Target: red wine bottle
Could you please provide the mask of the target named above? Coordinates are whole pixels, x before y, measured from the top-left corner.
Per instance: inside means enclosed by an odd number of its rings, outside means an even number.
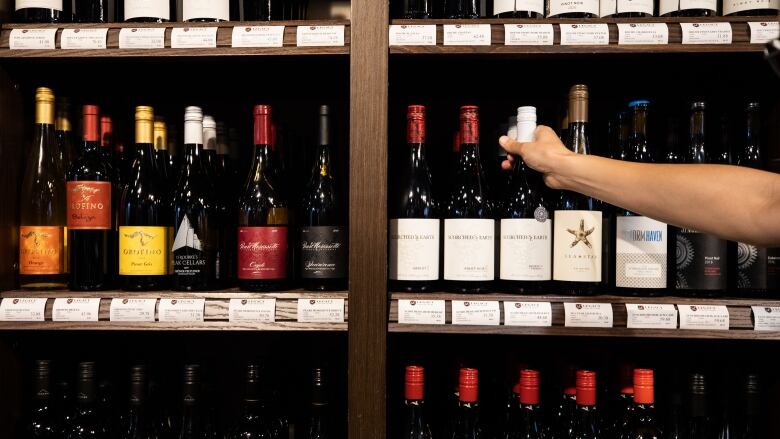
[[[573,439],[597,439],[601,437],[600,434],[599,415],[596,406],[596,376],[595,372],[584,370],[578,370],[576,378],[576,406],[573,429],[570,438]]]
[[[67,178],[67,222],[69,238],[70,268],[70,289],[84,291],[105,289],[109,287],[112,279],[113,262],[112,253],[113,248],[112,171],[111,165],[100,152],[98,126],[99,108],[93,105],[85,105],[83,109],[83,141],[81,154],[71,165]]]
[[[560,400],[555,416],[555,425],[550,429],[555,432],[554,437],[557,438],[569,438],[574,429],[576,405],[576,387],[565,387]]]
[[[742,393],[742,400],[743,406],[737,423],[736,434],[736,439],[758,439],[768,437],[766,425],[766,418],[762,416],[762,391],[761,382],[758,375],[750,374],[745,377],[744,385]]]
[[[402,439],[432,439],[432,435],[430,427],[426,419],[424,405],[424,368],[420,366],[407,366],[405,372],[405,387],[404,420],[402,425],[403,429],[401,433]]]
[[[143,365],[136,365],[131,368],[129,403],[128,402],[129,409],[124,418],[124,422],[120,429],[120,437],[123,439],[158,439],[160,432],[156,431],[154,413],[149,410],[147,368]]]
[[[478,387],[478,373],[477,369],[465,368],[461,368],[459,378],[459,387],[458,406],[453,425],[453,434],[452,439],[478,439],[482,437],[482,429],[479,418]]]
[[[96,371],[96,367],[94,362],[81,362],[78,367],[78,377],[76,399],[76,407],[72,418],[68,426],[64,430],[63,439],[108,439],[104,427],[102,420],[98,413],[97,400]]]
[[[215,193],[220,194],[222,189],[219,178],[219,160],[217,154],[217,123],[213,117],[209,115],[203,115],[203,155],[201,162],[205,172],[205,177]],[[226,255],[225,246],[227,243],[221,235],[216,245],[217,259],[217,278],[220,284],[224,284],[228,277],[227,272]],[[214,200],[217,212],[217,221],[219,229],[223,230],[227,228],[229,215],[228,204],[223,197],[218,196]]]
[[[661,439],[663,434],[658,425],[655,409],[654,386],[654,378],[653,371],[648,369],[634,369],[634,400],[630,428],[628,432],[620,437],[623,439]]]
[[[180,439],[204,439],[205,425],[204,427],[206,414],[202,407],[201,394],[202,390],[200,365],[195,364],[185,365],[182,392],[182,404],[181,417],[177,438]]]
[[[55,439],[58,433],[58,429],[55,420],[54,408],[52,404],[51,378],[50,361],[46,360],[36,360],[33,374],[33,389],[32,402],[29,413],[25,418],[23,429],[25,438],[32,439]]]
[[[259,366],[255,364],[249,364],[246,368],[244,387],[243,407],[242,412],[236,424],[227,436],[227,439],[266,438],[275,438],[274,432],[273,423],[265,407],[261,393],[261,371]]]
[[[588,0],[576,2],[572,2],[564,0],[546,0],[546,7],[547,17],[562,18],[596,18],[600,11],[600,4],[598,0]]]
[[[707,381],[704,375],[696,373],[690,375],[688,386],[687,414],[684,429],[684,433],[683,437],[687,439],[710,439],[715,437],[714,424],[708,405],[709,390]]]
[[[516,18],[539,19],[544,17],[545,8],[545,4],[544,0],[493,0],[492,16],[496,18]]]
[[[72,18],[71,5],[71,0],[15,0],[14,18],[14,22],[21,23],[57,23],[70,22]]]
[[[225,287],[232,286],[236,271],[236,234],[231,232],[237,228],[236,216],[237,208],[237,197],[229,197],[221,202],[223,208],[221,242],[219,253],[220,268],[219,272],[221,284]],[[223,122],[217,122],[217,155],[214,175],[217,194],[234,193],[238,185],[235,165],[230,155],[232,148],[228,141],[227,131]],[[232,231],[227,233],[224,231]]]
[[[519,404],[517,412],[517,427],[512,430],[511,434],[507,435],[505,439],[544,439],[545,429],[542,421],[543,417],[540,405],[539,386],[539,372],[535,370],[522,370],[520,374],[519,389],[518,398]]]
[[[312,396],[310,408],[310,418],[308,426],[308,439],[329,439],[331,436],[330,417],[327,393],[324,377],[324,371],[320,368],[315,368],[313,372],[312,392]]]
[[[84,23],[106,23],[114,21],[109,15],[109,0],[74,0],[74,12],[73,16],[75,22]]]

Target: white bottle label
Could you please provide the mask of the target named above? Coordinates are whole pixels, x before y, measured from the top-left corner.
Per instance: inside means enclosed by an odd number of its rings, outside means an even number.
[[[653,0],[600,0],[600,17],[606,17],[618,13],[638,13],[649,14],[651,17],[654,13],[654,4]]]
[[[542,222],[532,218],[524,218],[520,219],[501,219],[500,265],[500,279],[507,280],[534,281],[543,281],[550,280],[552,275],[552,221],[548,219]]]
[[[660,0],[659,7],[659,15],[663,16],[669,13],[677,11],[693,9],[705,9],[715,11],[717,10],[717,0]]]
[[[188,21],[194,19],[206,19],[229,20],[230,18],[229,0],[183,0],[182,10],[183,20]]]
[[[773,9],[775,10],[780,9],[780,0],[723,0],[723,15],[728,15],[749,10],[768,9]]]
[[[663,223],[644,216],[619,216],[616,222],[616,258],[615,281],[617,287],[636,288],[666,288],[667,272],[667,225]]]
[[[495,14],[518,11],[529,11],[543,14],[544,8],[544,0],[495,0],[493,12]]]
[[[495,221],[491,219],[445,219],[444,234],[444,279],[460,281],[489,281],[494,279],[494,259],[495,249],[494,245]]]
[[[549,16],[555,16],[566,13],[588,13],[598,15],[599,13],[599,0],[550,0],[549,7]]]
[[[440,219],[391,219],[390,224],[390,245],[389,278],[394,280],[411,281],[426,281],[439,279],[439,259]]]
[[[555,211],[554,222],[554,248],[553,279],[558,281],[601,282],[602,256],[602,211]]]
[[[15,6],[15,10],[18,10],[26,8],[35,8],[52,9],[60,11],[64,10],[63,9],[63,0],[16,0]]]
[[[127,20],[142,17],[162,18],[160,19],[170,20],[170,3],[166,0],[125,0],[124,11],[124,19]]]

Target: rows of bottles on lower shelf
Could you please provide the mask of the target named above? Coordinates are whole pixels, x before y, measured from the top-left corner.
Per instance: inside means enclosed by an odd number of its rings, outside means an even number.
[[[83,106],[83,138],[77,154],[73,151],[70,124],[64,105],[58,111],[55,125],[55,98],[50,88],[37,89],[35,137],[28,158],[22,187],[19,266],[21,288],[65,288],[84,291],[120,287],[127,290],[212,290],[236,285],[251,292],[284,289],[299,284],[313,290],[345,289],[347,254],[345,219],[331,158],[330,129],[331,108],[322,105],[316,115],[319,119],[318,138],[309,180],[300,200],[294,201],[288,192],[289,177],[280,160],[271,105],[254,106],[254,139],[251,167],[232,158],[224,129],[198,107],[186,107],[184,118],[184,143],[175,156],[170,155],[164,122],[155,119],[152,107],[140,106],[135,109],[135,146],[121,147],[112,155],[112,122],[94,105]]]
[[[308,408],[292,417],[281,404],[278,383],[271,378],[272,374],[258,363],[248,363],[244,369],[243,386],[230,396],[240,401],[241,409],[231,414],[230,419],[222,419],[218,399],[225,388],[217,382],[207,380],[207,375],[199,364],[185,364],[177,402],[172,398],[171,385],[172,377],[161,377],[145,364],[131,366],[121,385],[104,379],[108,374],[98,368],[96,362],[82,362],[78,364],[74,387],[50,360],[37,360],[33,368],[29,408],[21,423],[19,438],[42,439],[227,439],[251,438],[288,439],[296,438],[328,439],[339,424],[332,419],[335,413],[329,406],[326,371],[322,368],[314,368],[307,386],[307,394],[300,397],[308,401]]]
[[[397,178],[390,185],[389,280],[393,291],[427,291],[442,287],[453,292],[475,292],[491,290],[537,293],[549,291],[576,295],[613,292],[623,295],[659,295],[668,293],[695,296],[718,296],[728,291],[745,296],[767,297],[778,284],[778,251],[741,243],[737,244],[697,231],[677,228],[573,192],[548,190],[539,174],[516,158],[512,173],[500,170],[507,153],[483,159],[480,155],[479,108],[467,105],[460,108],[460,123],[447,173],[433,178],[426,157],[426,115],[424,106],[410,105],[407,116],[407,149],[395,159]],[[729,163],[761,169],[760,103],[750,102],[738,112],[739,135],[716,148],[706,101],[690,103],[688,124],[670,118],[667,136],[661,141],[657,132],[648,132],[648,122],[653,116],[653,104],[645,100],[635,100],[611,123],[609,137],[597,154],[634,162],[701,163]],[[577,84],[570,89],[567,116],[559,135],[570,150],[580,154],[591,154],[588,87]],[[535,107],[522,107],[499,132],[522,141],[533,141],[537,115]],[[674,124],[688,125],[688,144],[680,148]],[[440,192],[439,182],[447,180],[450,193]],[[482,144],[495,145],[495,137]]]

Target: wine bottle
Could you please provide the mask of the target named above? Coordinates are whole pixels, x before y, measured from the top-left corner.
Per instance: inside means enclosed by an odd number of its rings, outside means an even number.
[[[687,409],[687,415],[684,427],[684,438],[689,439],[710,439],[714,438],[713,420],[709,411],[708,400],[709,391],[707,381],[704,375],[696,373],[690,375],[689,379]]]
[[[70,258],[70,289],[83,291],[107,289],[112,279],[113,222],[112,197],[112,168],[99,149],[98,122],[99,108],[93,105],[85,105],[83,109],[83,144],[81,154],[72,164],[67,176],[67,211],[68,243]]]
[[[546,7],[547,17],[564,18],[597,18],[600,11],[600,4],[598,0],[586,0],[575,2],[564,0],[546,0]]]
[[[109,0],[74,0],[74,21],[81,23],[107,23],[113,21],[109,16]]]
[[[244,388],[243,407],[241,415],[234,427],[227,437],[229,439],[262,438],[275,438],[272,422],[265,407],[261,393],[261,372],[260,367],[256,364],[248,364],[246,370]]]
[[[243,0],[243,20],[248,21],[261,21],[280,20],[284,18],[283,5],[279,0]]]
[[[183,0],[182,7],[182,19],[186,22],[211,22],[228,21],[231,19],[230,14],[230,0]]]
[[[72,161],[76,157],[75,147],[70,116],[71,107],[69,98],[65,97],[56,98],[56,110],[55,129],[57,141],[63,166],[66,171],[69,167]]]
[[[614,411],[611,415],[611,423],[607,432],[613,437],[617,439],[621,439],[625,435],[629,434],[634,412],[634,390],[633,386],[621,387],[620,394],[615,404]]]
[[[777,16],[778,12],[780,9],[780,2],[777,0],[750,0],[746,1],[732,0],[723,0],[723,16]]]
[[[28,416],[25,417],[23,429],[25,438],[34,439],[55,439],[58,433],[55,418],[54,408],[52,405],[51,378],[50,361],[46,360],[36,360],[33,374],[33,385],[32,402]]]
[[[203,132],[203,158],[202,160],[203,166],[210,184],[216,187],[216,179],[215,170],[217,163],[216,153],[217,143],[216,122],[212,116],[204,115],[202,120]]]
[[[458,406],[453,425],[453,432],[452,439],[478,439],[482,437],[482,429],[479,418],[478,387],[478,373],[477,369],[467,368],[461,368],[459,376],[458,399]]]
[[[402,18],[409,19],[429,19],[433,17],[434,2],[431,0],[404,0],[403,7],[403,13]]]
[[[65,261],[66,257],[65,237],[66,211],[65,176],[55,135],[54,114],[54,95],[51,89],[41,87],[36,90],[36,121],[33,144],[27,158],[21,193],[19,240],[19,271],[20,287],[28,289],[54,289],[66,287],[67,278]]]
[[[81,362],[78,367],[78,376],[75,412],[68,427],[64,430],[63,439],[108,439],[99,415],[97,409],[96,400],[97,394],[96,381],[96,367],[94,362]]]
[[[128,402],[129,409],[124,418],[124,422],[120,431],[120,439],[157,439],[161,437],[155,426],[153,412],[148,411],[148,389],[147,368],[143,365],[136,365],[131,368],[129,403]]]
[[[543,439],[545,436],[545,429],[542,421],[543,417],[540,405],[539,388],[539,372],[535,370],[529,370],[525,369],[520,372],[519,391],[518,397],[519,403],[517,415],[517,427],[513,430],[512,434],[506,436],[506,439]]]
[[[175,22],[176,18],[177,4],[176,0],[117,0],[117,10],[121,13],[122,21],[129,22],[146,22],[144,23],[156,22],[160,23],[165,22]]]
[[[742,410],[738,421],[735,435],[736,439],[758,439],[768,437],[765,419],[761,414],[762,400],[761,382],[758,375],[750,374],[745,377],[742,395]]]
[[[153,108],[139,105],[136,109],[136,139],[135,154],[129,180],[124,189],[120,204],[119,227],[119,272],[122,288],[129,290],[158,290],[166,287],[171,269],[170,265],[171,219],[167,184],[161,179],[155,163],[153,140]]]
[[[223,200],[223,220],[220,250],[220,279],[225,287],[232,286],[232,282],[236,272],[236,234],[231,232],[237,229],[236,215],[237,209],[237,199],[230,196],[227,200]],[[235,193],[238,186],[236,169],[230,155],[232,148],[229,144],[227,133],[224,123],[217,121],[217,156],[215,169],[216,187],[218,194],[229,193]],[[230,232],[223,232],[229,230]]]
[[[330,416],[328,405],[328,400],[323,368],[315,368],[313,372],[312,395],[308,428],[308,433],[305,438],[312,439],[327,439],[331,437]]]
[[[267,105],[256,105],[254,109],[254,159],[244,190],[239,199],[238,210],[238,276],[240,288],[251,291],[264,291],[283,288],[287,277],[288,247],[288,216],[287,203],[272,175],[272,170],[267,165],[267,159],[271,142],[271,107]]]
[[[444,278],[449,284],[451,290],[463,292],[485,291],[494,279],[494,261],[495,253],[494,238],[496,230],[493,203],[488,197],[488,190],[479,155],[479,129],[478,106],[462,106],[460,112],[460,122],[462,141],[455,179],[450,194],[445,213],[444,228]]]
[[[113,151],[114,140],[113,125],[113,121],[111,117],[107,115],[100,115],[100,152],[103,159],[109,163],[112,168],[112,172],[114,172]]]
[[[596,439],[600,437],[599,415],[597,410],[596,401],[596,373],[591,371],[583,370],[578,370],[576,378],[576,408],[574,418],[573,428],[570,439]]]
[[[170,155],[168,149],[168,145],[167,126],[164,118],[156,115],[153,127],[153,134],[155,153],[155,160],[158,172],[163,180],[176,182],[177,180],[174,175],[174,171],[170,165]]]
[[[480,17],[480,13],[482,6],[482,0],[444,0],[443,3],[444,8],[443,17],[449,19],[476,19]]]
[[[21,23],[57,23],[70,22],[72,17],[71,4],[71,0],[15,0],[14,18],[14,22]]]
[[[576,406],[576,387],[567,386],[565,387],[558,405],[554,419],[555,424],[550,428],[554,432],[553,436],[556,438],[568,439],[572,433],[574,429]]]
[[[173,198],[174,238],[172,249],[173,257],[173,289],[181,291],[210,290],[218,287],[218,262],[217,255],[221,231],[219,221],[220,217],[213,185],[207,177],[203,163],[203,143],[202,110],[198,107],[187,107],[185,111],[184,140],[184,161]]]
[[[627,434],[620,437],[620,439],[660,439],[664,436],[658,425],[655,409],[654,384],[654,375],[652,370],[646,369],[634,369],[634,401],[630,428]]]
[[[544,17],[545,7],[544,0],[493,0],[493,11],[492,15],[496,18],[516,18],[539,19]]]
[[[602,280],[602,212],[598,210],[597,203],[594,199],[569,191],[560,191],[557,209],[554,214],[553,261],[553,278],[557,283],[562,292],[577,295],[592,294]],[[566,147],[577,154],[590,154],[588,127],[588,88],[584,85],[576,85],[571,88],[569,95],[569,126]]]
[[[201,393],[202,389],[201,380],[200,365],[194,364],[185,365],[182,393],[182,403],[181,420],[179,424],[178,439],[204,439],[204,428],[205,414],[201,407]]]
[[[692,296],[711,296],[722,294],[727,286],[727,241],[710,234],[701,233],[693,230],[683,228],[677,230],[676,241],[677,248],[676,253],[676,288],[684,294]],[[691,107],[690,126],[690,141],[688,153],[686,159],[687,163],[708,163],[710,159],[706,134],[706,104],[702,102],[694,102]]]
[[[424,406],[424,368],[420,366],[407,366],[405,370],[405,387],[404,420],[402,426],[401,439],[432,439],[431,429],[427,421]]]
[[[115,144],[114,148],[113,161],[112,159],[115,176],[114,182],[117,189],[121,192],[129,181],[132,168],[132,155],[125,146],[121,139],[118,139]]]
[[[600,0],[599,15],[602,18],[612,17],[617,18],[640,18],[653,17],[655,10],[655,4],[653,0]]]
[[[220,194],[225,189],[220,184],[220,178],[218,174],[219,162],[217,155],[217,124],[213,117],[209,115],[204,115],[202,123],[203,125],[203,155],[201,162],[204,169],[204,177],[215,193]],[[223,237],[222,231],[229,227],[228,220],[232,214],[228,209],[228,202],[222,197],[216,196],[214,200],[216,215],[216,221],[220,230],[220,234],[217,238],[215,249],[216,253],[217,279],[220,284],[224,283],[227,279],[226,248],[227,241]]]
[[[63,436],[65,431],[70,425],[73,414],[74,403],[73,402],[74,398],[70,382],[65,380],[58,380],[55,385],[55,394],[54,411],[56,435],[55,437],[59,438]]]
[[[525,292],[540,292],[541,283],[552,279],[552,223],[541,189],[539,174],[529,169],[521,158],[515,156],[515,163],[500,225],[501,234],[500,249],[500,278],[510,289]],[[533,142],[533,134],[536,128],[536,107],[519,107],[516,128],[518,142]]]
[[[718,7],[718,0],[659,0],[659,16],[680,17],[711,17],[717,15]]]

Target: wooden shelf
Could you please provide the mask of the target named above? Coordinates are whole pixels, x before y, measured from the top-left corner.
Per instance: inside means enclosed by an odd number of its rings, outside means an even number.
[[[346,20],[307,20],[300,21],[194,23],[114,23],[94,24],[3,24],[0,28],[0,58],[107,58],[144,57],[151,58],[174,57],[180,58],[193,57],[239,57],[273,55],[297,55],[301,56],[348,55],[350,50],[350,22]],[[235,26],[285,26],[283,47],[245,48],[232,48],[232,31]],[[318,25],[345,25],[344,46],[320,47],[297,47],[297,27],[302,26],[315,26]],[[57,49],[47,50],[11,50],[8,45],[12,29],[57,29],[56,44]],[[81,50],[77,49],[61,49],[61,40],[62,30],[70,28],[86,29],[93,28],[109,28],[106,49]],[[171,48],[171,33],[174,28],[213,27],[217,26],[217,48],[175,49]],[[165,48],[157,49],[119,49],[119,33],[122,28],[166,28],[165,37]]]
[[[390,53],[397,55],[566,55],[583,54],[634,54],[711,53],[763,53],[764,44],[750,44],[750,32],[748,22],[778,21],[778,16],[771,17],[710,17],[706,18],[682,17],[656,17],[644,19],[523,19],[427,20],[392,20],[393,25],[437,25],[437,44],[428,46],[390,46]],[[618,45],[618,23],[667,23],[669,31],[669,44],[661,45]],[[732,44],[681,44],[682,34],[680,23],[694,23],[697,22],[706,23],[725,22],[732,23]],[[559,24],[569,24],[592,23],[606,23],[609,27],[609,45],[595,46],[560,45],[561,37]],[[443,28],[444,24],[491,24],[491,46],[443,46]],[[505,46],[505,24],[553,24],[554,35],[554,45]]]
[[[780,331],[754,331],[751,306],[760,306],[775,307],[780,306],[780,301],[759,299],[721,299],[670,297],[631,297],[604,295],[600,296],[527,295],[491,294],[412,293],[411,293],[391,293],[389,324],[389,332],[396,333],[486,334],[513,335],[617,337],[707,339],[780,340]],[[648,329],[630,329],[626,327],[627,313],[625,305],[626,304],[722,305],[727,306],[729,313],[729,330]],[[478,326],[452,325],[451,300],[550,302],[552,307],[552,327],[532,327],[504,326],[503,306],[501,310],[501,326]],[[564,303],[612,303],[613,319],[613,328],[564,327]],[[398,324],[398,300],[446,300],[446,325],[440,325]]]
[[[260,293],[245,292],[234,289],[209,292],[176,292],[172,291],[152,292],[134,292],[112,291],[93,292],[51,291],[36,292],[28,291],[11,291],[0,293],[2,299],[13,298],[101,298],[98,322],[52,322],[53,299],[47,301],[44,322],[0,322],[0,330],[226,330],[249,331],[259,330],[268,331],[346,331],[348,315],[348,292],[312,292],[300,290]],[[205,298],[204,322],[109,322],[111,299],[152,298],[160,299],[185,298]],[[237,323],[229,321],[229,299],[249,299],[252,298],[276,298],[275,323]],[[298,323],[297,303],[299,299],[345,299],[344,323]]]

